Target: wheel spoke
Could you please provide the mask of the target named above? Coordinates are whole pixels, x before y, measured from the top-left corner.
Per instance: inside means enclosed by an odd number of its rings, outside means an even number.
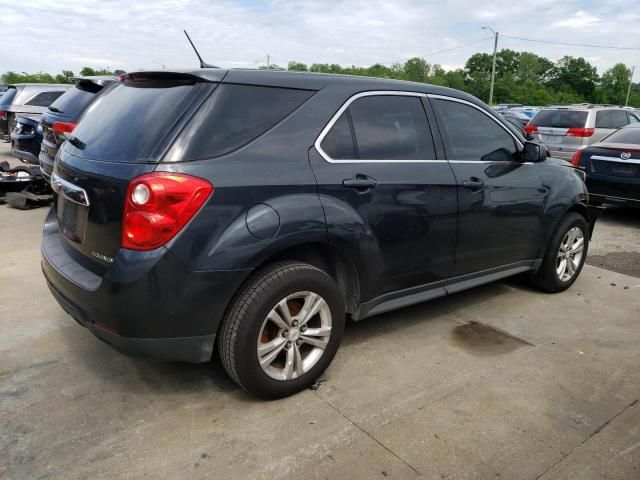
[[[284,343],[286,343],[286,339],[280,336],[279,336],[268,342],[259,344],[258,349],[258,353],[261,358],[273,351],[275,349],[279,347]]]
[[[281,329],[286,330],[290,328],[289,326],[278,313],[278,312],[274,309],[269,313],[268,318],[270,320],[274,323]]]
[[[305,325],[309,320],[315,316],[326,303],[323,298],[315,294],[311,294],[306,300],[303,309],[303,313],[300,317],[300,326]],[[313,297],[310,296],[313,295]]]
[[[565,274],[567,267],[567,260],[565,259],[563,259],[557,269],[558,275],[558,277],[562,280]]]
[[[294,350],[294,369],[298,377],[302,376],[304,373],[303,363],[300,351],[298,346],[295,342],[292,346],[292,350]]]
[[[576,270],[576,265],[573,259],[571,258],[569,258],[567,262],[567,268],[569,276],[573,276]]]
[[[305,343],[321,349],[324,350],[326,347],[326,343],[321,340],[312,337],[308,337],[305,335],[301,335],[300,339]]]
[[[278,309],[287,326],[287,329],[291,324],[292,320],[291,315],[287,301],[287,299],[282,299],[278,304]]]
[[[568,253],[575,254],[583,251],[584,247],[584,238],[579,238],[571,247]]]
[[[304,336],[315,337],[326,337],[330,336],[331,332],[331,327],[322,327],[318,328],[309,328],[305,330],[303,334]]]
[[[283,371],[283,375],[286,380],[291,379],[293,375],[295,362],[295,349],[293,346],[287,350],[286,357],[285,365]]]
[[[286,343],[285,339],[281,339],[283,340],[279,344],[263,357],[260,357],[260,364],[262,367],[266,367],[270,365],[275,359],[282,350]],[[271,343],[276,341],[278,339],[273,339]],[[269,344],[264,344],[267,345]]]

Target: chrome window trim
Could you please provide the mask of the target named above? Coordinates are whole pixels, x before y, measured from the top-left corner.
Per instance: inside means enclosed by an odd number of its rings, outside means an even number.
[[[428,94],[419,92],[382,90],[384,91],[369,91],[361,92],[350,97],[331,118],[319,135],[314,143],[314,146],[320,155],[329,163],[401,163],[447,163],[447,160],[441,159],[401,159],[395,160],[375,159],[333,159],[322,149],[321,145],[326,136],[340,117],[353,102],[360,98],[371,96],[408,96],[422,98],[426,98]]]
[[[623,159],[620,157],[614,157],[594,155],[592,157],[591,155],[591,160],[597,160],[627,164],[640,164],[640,159]]]
[[[520,140],[511,132],[509,128],[504,125],[488,112],[474,103],[465,100],[443,95],[435,94],[427,94],[428,98],[438,99],[455,102],[467,105],[472,107],[486,115],[490,119],[493,121],[509,134],[520,148],[523,148],[524,146]],[[470,160],[469,162],[475,162]],[[515,162],[518,163],[523,163],[521,162]]]

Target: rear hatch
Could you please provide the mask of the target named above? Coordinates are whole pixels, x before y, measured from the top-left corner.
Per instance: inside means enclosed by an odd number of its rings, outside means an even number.
[[[585,128],[589,112],[585,110],[555,109],[540,110],[528,124],[524,130],[537,136],[540,142],[546,145],[553,151],[568,152],[572,152],[583,145],[583,139],[594,134],[594,129]]]
[[[86,112],[81,122],[60,149],[51,182],[56,193],[54,206],[60,230],[63,234],[67,252],[84,266],[101,275],[113,260],[121,245],[122,220],[126,191],[131,179],[154,170],[169,146],[194,112],[217,85],[215,76],[223,77],[224,70],[215,75],[209,72],[206,79],[187,74],[160,72],[148,72],[127,76],[125,80],[110,88],[108,94],[99,96]]]

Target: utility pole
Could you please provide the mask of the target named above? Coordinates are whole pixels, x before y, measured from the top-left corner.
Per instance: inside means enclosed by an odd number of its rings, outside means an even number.
[[[632,69],[631,74],[629,80],[629,84],[625,102],[625,107],[628,105],[632,84],[633,77],[635,69],[635,66],[632,66]]]
[[[270,56],[271,55],[267,54],[267,69],[270,69]]]
[[[489,105],[491,106],[493,103],[493,95],[495,80],[495,76],[496,62],[499,33],[495,31],[490,27],[486,26],[482,26],[481,28],[490,30],[494,35],[494,47],[492,65],[491,79],[490,84]]]

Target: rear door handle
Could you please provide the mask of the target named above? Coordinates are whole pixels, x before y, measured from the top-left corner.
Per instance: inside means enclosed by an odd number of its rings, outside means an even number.
[[[343,180],[343,186],[345,187],[354,189],[359,191],[362,193],[370,190],[376,187],[377,181],[373,178],[367,176],[361,175],[357,175],[353,178]]]
[[[470,179],[462,182],[462,186],[469,189],[474,190],[480,189],[484,187],[484,182],[476,177],[473,177]]]

